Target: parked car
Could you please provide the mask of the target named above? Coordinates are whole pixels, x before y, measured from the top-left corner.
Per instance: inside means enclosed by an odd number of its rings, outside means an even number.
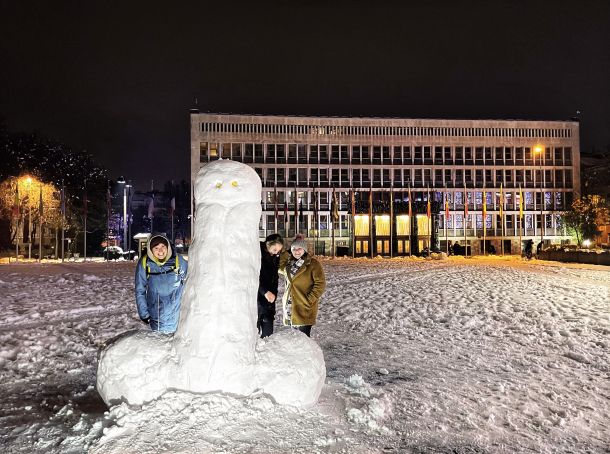
[[[118,246],[109,246],[103,249],[103,255],[105,259],[110,260],[116,260],[123,259],[124,257],[124,253],[122,248]]]

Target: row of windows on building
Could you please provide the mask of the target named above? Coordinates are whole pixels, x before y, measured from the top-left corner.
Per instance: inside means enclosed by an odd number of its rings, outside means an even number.
[[[341,187],[388,187],[393,186],[398,188],[411,186],[416,187],[479,187],[486,186],[493,187],[502,185],[506,187],[559,187],[571,188],[573,184],[573,169],[487,169],[453,168],[436,169],[424,168],[393,168],[389,169],[379,168],[347,168],[267,167],[253,167],[265,186],[317,186],[326,187],[330,186]]]
[[[373,136],[448,137],[491,137],[556,138],[572,138],[572,130],[568,128],[510,128],[488,127],[445,127],[423,126],[411,126],[395,125],[391,126],[371,125],[299,125],[279,123],[238,123],[216,122],[201,122],[201,131],[205,133],[254,134],[273,134],[296,135],[325,136]]]
[[[200,162],[221,158],[247,162],[294,163],[334,163],[341,164],[356,163],[360,164],[375,163],[400,164],[426,163],[443,164],[458,164],[462,163],[488,165],[492,164],[511,165],[543,165],[568,166],[572,164],[572,147],[544,147],[543,152],[536,153],[532,147],[437,146],[394,146],[332,145],[233,143],[200,142]]]
[[[329,237],[333,228],[337,237],[349,237],[352,233],[350,229],[351,217],[346,215],[340,215],[339,220],[333,225],[329,214],[321,214],[315,217],[311,214],[296,217],[291,214],[286,220],[283,216],[266,215],[260,219],[259,228],[262,237],[271,232],[277,232],[281,233],[298,231],[302,233],[307,232],[309,237]],[[485,219],[485,227],[489,236],[516,236],[520,234],[540,234],[541,223],[544,222],[544,236],[555,235],[562,236],[566,235],[564,223],[560,214],[543,213],[542,217],[537,213],[526,213],[521,220],[517,214],[507,214],[503,216],[496,214],[486,214]],[[442,214],[439,219],[439,235],[444,236],[445,226],[449,236],[464,236],[464,227],[469,235],[476,235],[483,231],[483,214],[452,214],[447,218]],[[385,215],[376,215],[373,228],[376,236],[390,236],[390,217]],[[398,215],[395,219],[395,228],[394,235],[401,236],[410,235],[412,229],[407,215]],[[370,234],[370,224],[368,216],[358,216],[354,219],[356,236],[366,236]],[[429,235],[430,229],[430,222],[426,215],[417,215],[418,231],[419,236]]]
[[[470,210],[482,210],[483,200],[485,200],[486,209],[498,211],[502,201],[504,210],[518,210],[520,203],[520,193],[523,197],[523,210],[540,210],[541,197],[544,197],[544,210],[563,210],[572,203],[573,193],[569,192],[553,191],[506,191],[496,191],[441,191],[411,192],[413,202],[427,201],[428,193],[433,200],[443,205],[443,212],[446,200],[451,211],[458,210],[464,210],[464,203],[466,202]],[[262,209],[268,211],[275,210],[282,211],[286,203],[286,208],[295,209],[295,199],[299,209],[313,211],[317,199],[319,210],[329,210],[332,198],[332,192],[320,191],[263,191],[262,198]],[[389,210],[391,196],[396,203],[403,202],[408,203],[409,191],[384,192],[374,192],[370,195],[373,203],[380,203]],[[351,211],[350,192],[337,191],[336,194],[339,211]],[[361,191],[354,194],[355,201],[369,202],[369,191]]]

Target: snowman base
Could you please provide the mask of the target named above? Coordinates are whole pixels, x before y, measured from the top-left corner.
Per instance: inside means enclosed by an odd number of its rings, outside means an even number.
[[[206,363],[206,358],[198,358],[196,354],[189,355],[184,348],[176,348],[176,343],[184,341],[173,336],[150,331],[130,331],[109,341],[101,351],[97,371],[97,390],[104,401],[110,406],[125,402],[131,405],[141,405],[156,399],[169,390],[178,390],[196,393],[218,392],[246,396],[260,392],[270,395],[278,404],[306,408],[315,405],[323,388],[326,372],[323,354],[316,342],[297,330],[284,330],[257,342],[252,363],[222,362],[222,368],[214,367],[214,363]]]

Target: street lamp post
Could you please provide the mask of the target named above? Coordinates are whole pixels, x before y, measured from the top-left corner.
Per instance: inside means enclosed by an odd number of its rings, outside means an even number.
[[[19,232],[19,228],[21,213],[17,213],[20,211],[19,208],[20,203],[19,198],[19,188],[18,190],[19,182],[18,177],[15,181],[15,190],[16,194],[15,196],[16,200],[15,201],[14,213],[15,221],[15,239],[16,251],[15,249],[16,254],[15,257],[17,263],[19,259],[19,241],[20,237]]]
[[[539,181],[540,189],[540,219],[541,223],[540,228],[540,238],[541,248],[542,248],[544,236],[544,228],[545,228],[543,216],[544,197],[543,188],[542,160],[543,151],[544,149],[540,146],[536,146],[534,149],[535,154],[539,154],[539,165],[540,183]]]
[[[31,177],[27,177],[25,181],[27,186],[28,208],[28,260],[31,260],[32,238],[32,231],[31,210],[31,202],[30,191],[31,187],[32,179]]]
[[[131,188],[131,185],[127,184],[126,180],[121,176],[117,181],[118,185],[119,184],[125,185],[123,187],[123,247],[124,245],[123,251],[125,252],[128,248],[128,231],[127,208],[127,194],[128,188]]]
[[[128,192],[132,186],[126,183],[124,187],[123,208],[123,229],[124,245],[124,249],[129,255],[130,245],[130,240],[128,237],[128,215],[127,211],[128,203]]]
[[[129,248],[131,252],[132,232],[132,198],[133,196],[131,192],[133,186],[130,186],[128,193],[128,228]],[[131,254],[130,252],[130,256],[131,258]]]

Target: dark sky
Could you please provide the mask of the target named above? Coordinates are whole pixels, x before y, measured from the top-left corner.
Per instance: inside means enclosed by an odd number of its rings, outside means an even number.
[[[19,1],[0,2],[0,113],[12,130],[36,131],[93,154],[115,177],[122,175],[134,181],[138,190],[155,178],[156,182],[189,177],[189,110],[196,96],[202,111],[244,113],[394,117],[568,119],[580,111],[582,149],[604,148],[610,144],[610,3],[606,1],[391,1],[249,2],[247,7],[227,2],[165,2],[107,1]]]

